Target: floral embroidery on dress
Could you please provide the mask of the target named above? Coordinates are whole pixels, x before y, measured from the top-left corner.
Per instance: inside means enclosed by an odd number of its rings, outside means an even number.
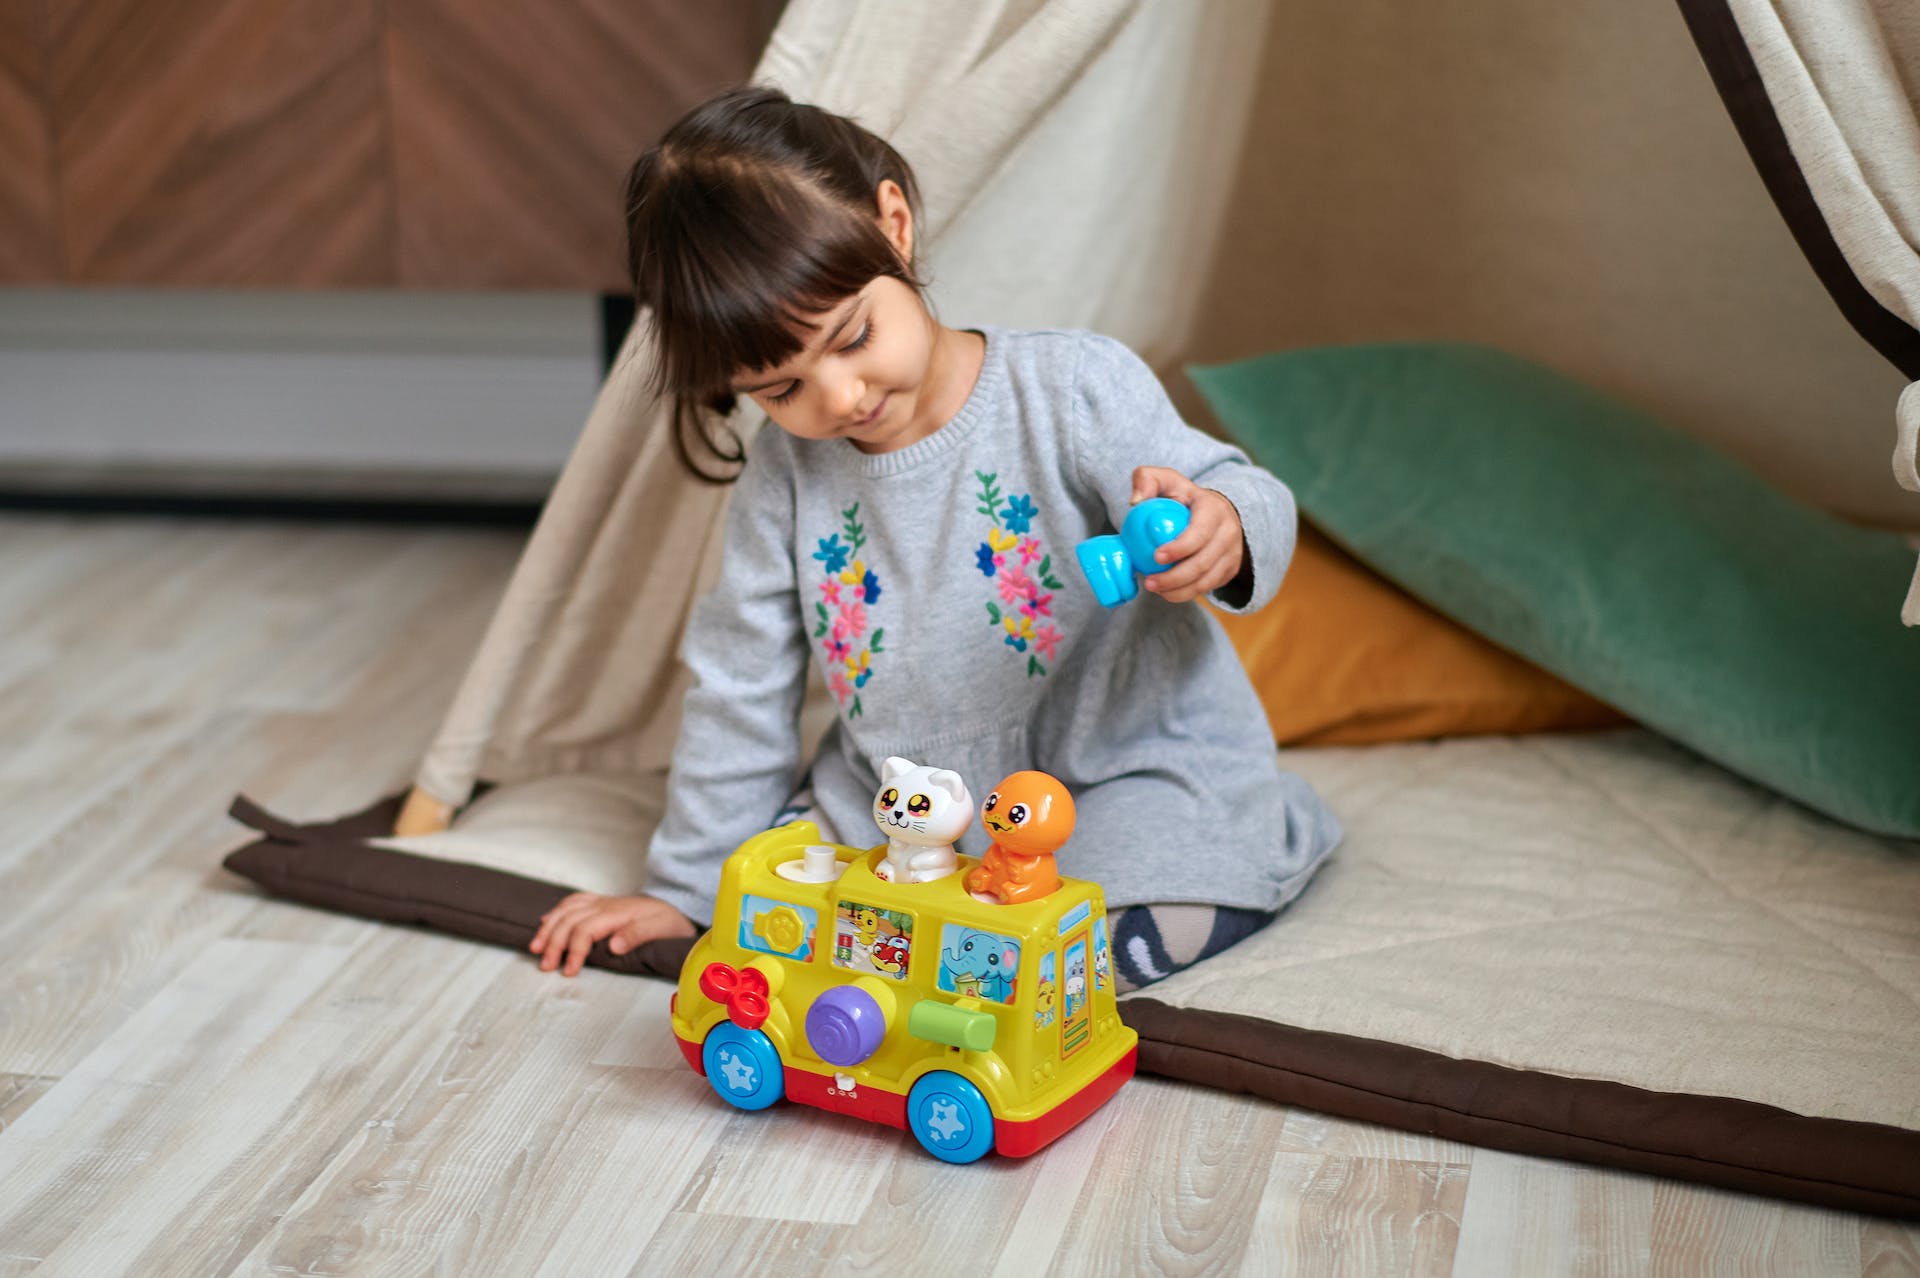
[[[1062,585],[1055,577],[1041,538],[1031,530],[1039,512],[1029,494],[1001,495],[996,473],[974,472],[981,485],[976,509],[991,521],[986,540],[974,551],[979,572],[996,583],[998,598],[985,601],[989,621],[1012,651],[1027,654],[1026,671],[1029,677],[1048,674],[1040,658],[1052,661],[1065,636],[1052,622],[1051,603]]]
[[[858,555],[866,543],[863,524],[857,521],[858,501],[841,513],[844,521],[840,531],[818,541],[812,559],[820,564],[825,578],[817,583],[815,638],[821,641],[830,688],[850,719],[862,715],[860,692],[872,677],[871,657],[884,653],[882,627],[868,632],[868,610],[881,596],[880,580]]]

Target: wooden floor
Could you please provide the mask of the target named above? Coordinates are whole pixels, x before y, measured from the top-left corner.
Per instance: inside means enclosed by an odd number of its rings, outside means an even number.
[[[793,1107],[749,1116],[723,1107],[682,1063],[666,1029],[664,984],[591,972],[573,982],[540,974],[526,956],[269,901],[217,864],[243,835],[222,813],[237,788],[300,819],[336,815],[402,783],[435,723],[517,552],[518,536],[489,532],[0,516],[0,945],[0,1275],[440,1274],[843,1274],[1236,1273],[1537,1275],[1571,1273],[1903,1274],[1920,1272],[1920,1228],[1466,1147],[1142,1077],[1082,1128],[1034,1159],[951,1168],[922,1154],[899,1133]]]

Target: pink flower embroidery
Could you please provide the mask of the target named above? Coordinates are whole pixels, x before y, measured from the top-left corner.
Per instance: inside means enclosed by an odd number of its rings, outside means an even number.
[[[836,581],[829,579],[818,584],[826,603],[839,604],[841,597],[840,584]]]
[[[1005,570],[999,577],[999,590],[1004,602],[1010,604],[1015,603],[1022,599],[1031,599],[1037,594],[1037,584],[1016,566]]]
[[[1029,564],[1040,557],[1041,551],[1038,540],[1032,537],[1023,537],[1019,544],[1019,553],[1022,566]]]
[[[1053,625],[1042,625],[1033,636],[1033,644],[1038,654],[1050,660],[1054,658],[1056,645],[1065,637]]]
[[[830,662],[836,663],[844,661],[850,649],[850,645],[838,637],[828,641],[824,646]]]
[[[856,638],[865,633],[867,626],[867,620],[864,606],[859,600],[849,600],[841,605],[840,619],[849,627],[850,635]]]
[[[844,672],[837,671],[831,677],[830,686],[839,703],[844,704],[852,693],[852,689]]]

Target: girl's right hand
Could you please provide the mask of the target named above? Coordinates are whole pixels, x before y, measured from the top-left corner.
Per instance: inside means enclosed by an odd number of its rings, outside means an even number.
[[[650,896],[604,896],[588,893],[571,893],[543,916],[540,927],[528,948],[541,957],[540,970],[551,971],[563,963],[562,974],[569,977],[578,975],[594,942],[611,937],[607,948],[618,956],[648,941],[668,937],[696,935],[693,923],[673,907]]]

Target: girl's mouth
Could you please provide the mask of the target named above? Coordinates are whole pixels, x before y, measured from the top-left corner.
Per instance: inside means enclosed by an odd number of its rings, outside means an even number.
[[[858,430],[871,426],[880,418],[890,401],[890,393],[883,396],[870,413],[864,417],[852,423],[849,429]]]

